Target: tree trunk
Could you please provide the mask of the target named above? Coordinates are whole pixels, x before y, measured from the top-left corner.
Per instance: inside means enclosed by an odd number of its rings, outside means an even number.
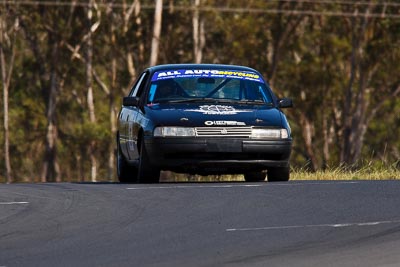
[[[153,34],[151,46],[151,53],[150,58],[149,65],[152,66],[156,65],[157,63],[159,51],[159,45],[161,32],[162,18],[162,12],[163,0],[155,0],[155,12],[154,19]]]
[[[124,24],[123,29],[122,36],[128,40],[125,44],[126,44],[126,57],[127,69],[131,77],[131,81],[129,84],[133,83],[135,81],[137,74],[136,67],[139,65],[141,69],[145,63],[144,60],[144,55],[145,51],[143,42],[142,31],[142,22],[140,14],[141,10],[140,0],[135,0],[131,5],[123,17],[124,19]],[[130,20],[133,14],[134,14],[135,21],[137,28],[135,32],[135,38],[131,39],[133,37],[127,37],[127,33],[129,29]],[[133,43],[136,43],[138,47],[138,52],[135,53],[134,50]],[[135,65],[134,59],[134,55],[138,56],[137,57],[137,61]],[[130,90],[130,88],[127,89]]]
[[[279,63],[281,59],[281,55],[283,47],[296,38],[297,38],[296,31],[297,28],[304,19],[305,16],[296,16],[286,15],[282,12],[276,15],[273,23],[273,27],[271,27],[272,45],[268,45],[268,49],[272,49],[272,51],[268,51],[268,57],[271,62],[269,62],[270,66],[267,75],[268,81],[272,87],[278,68]],[[277,10],[284,12],[286,3],[283,1],[279,1],[278,5]],[[296,6],[301,3],[294,2],[295,7]]]
[[[57,16],[54,16],[52,28],[48,26],[46,34],[48,44],[47,46],[51,49],[50,53],[42,52],[40,43],[42,36],[39,37],[38,33],[32,30],[29,26],[33,27],[27,16],[20,15],[18,18],[20,22],[21,27],[24,31],[27,40],[31,49],[36,65],[39,78],[40,86],[42,90],[43,100],[46,105],[46,115],[47,123],[45,141],[45,146],[42,169],[40,176],[40,180],[43,182],[54,181],[61,181],[60,170],[57,158],[57,149],[56,145],[58,136],[57,130],[56,111],[59,81],[58,73],[57,69],[60,63],[59,59],[60,39]],[[48,60],[46,60],[46,54],[50,54]]]
[[[11,165],[10,160],[9,145],[9,111],[8,104],[9,98],[8,96],[10,83],[12,75],[13,67],[14,67],[15,51],[14,45],[15,43],[16,29],[13,30],[13,39],[11,45],[11,57],[9,63],[8,72],[7,69],[7,65],[4,52],[5,42],[6,37],[5,34],[7,30],[6,21],[1,16],[0,25],[0,54],[1,74],[3,90],[3,106],[4,138],[4,149],[5,177],[7,183],[12,183],[13,179]]]
[[[114,21],[111,17],[111,33],[110,38],[112,47],[111,52],[112,56],[111,69],[111,89],[108,94],[109,100],[110,124],[111,137],[110,142],[109,148],[108,171],[109,180],[112,181],[114,178],[116,162],[115,159],[115,138],[117,130],[116,119],[116,112],[114,92],[116,91],[117,87],[117,54],[115,49],[117,48],[116,39]]]
[[[309,119],[305,114],[301,112],[299,118],[300,116],[300,124],[302,131],[302,136],[304,141],[307,154],[309,158],[311,171],[315,171],[319,168],[318,163],[318,161],[314,151],[313,144],[314,128],[312,123]]]
[[[204,20],[200,18],[199,11],[198,9],[201,3],[201,0],[194,0],[195,9],[192,21],[193,25],[193,47],[194,59],[194,63],[201,63],[202,61],[202,54],[205,44]]]
[[[141,15],[141,8],[140,1],[138,0],[138,4],[135,9],[135,20],[137,27],[136,34],[135,32],[136,40],[137,44],[138,42],[138,60],[140,69],[143,69],[145,64],[146,64],[145,59],[145,49],[144,40],[142,32],[143,29]],[[136,78],[136,75],[133,76]]]
[[[322,150],[323,156],[322,168],[325,169],[327,169],[329,164],[331,154],[329,150],[329,148],[332,142],[331,133],[330,128],[328,124],[328,114],[325,113],[325,111],[322,115],[322,128],[323,142],[323,146]]]
[[[116,88],[117,70],[117,62],[115,53],[114,53],[112,61],[112,71],[111,69],[112,75],[111,88],[109,96],[109,103],[110,121],[110,125],[111,137],[109,149],[108,172],[109,179],[111,182],[114,178],[116,162],[115,161],[115,138],[117,131],[116,119],[117,113],[114,98],[115,100],[114,93]]]
[[[91,31],[92,25],[92,16],[94,0],[89,0],[89,6],[87,12],[87,21],[88,25],[87,26],[88,29],[86,45],[86,78],[87,98],[87,102],[89,114],[89,119],[91,124],[96,124],[95,108],[94,104],[93,87],[93,70],[92,66],[93,56],[93,50],[92,29]],[[89,155],[91,163],[91,181],[96,183],[97,175],[97,159],[95,154],[96,146],[96,141],[91,139],[89,146]]]
[[[354,167],[360,157],[365,134],[367,129],[367,124],[366,115],[370,100],[367,96],[368,92],[367,87],[367,78],[368,74],[367,63],[364,57],[364,51],[366,43],[366,31],[369,20],[368,15],[369,11],[367,8],[366,14],[358,25],[358,18],[352,18],[352,53],[350,65],[350,76],[348,85],[346,89],[345,96],[342,121],[343,121],[342,142],[340,157],[341,164],[344,164],[349,167]]]
[[[57,149],[56,144],[58,137],[58,130],[56,120],[56,110],[58,90],[58,75],[56,69],[58,62],[59,45],[57,40],[53,40],[53,38],[49,38],[49,42],[52,44],[50,81],[50,86],[48,94],[46,116],[48,124],[47,125],[47,129],[45,147],[45,153],[41,179],[42,182],[59,182],[61,181],[59,165],[57,159]],[[49,36],[53,34],[49,32]]]

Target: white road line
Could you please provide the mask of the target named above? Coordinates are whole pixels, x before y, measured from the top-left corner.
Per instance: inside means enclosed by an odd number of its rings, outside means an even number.
[[[0,205],[8,205],[23,204],[29,204],[29,202],[0,202]]]
[[[294,181],[292,182],[274,183],[268,183],[269,186],[299,186],[318,185],[329,185],[348,184],[357,184],[361,182],[347,181],[340,181],[320,182],[312,182],[298,183],[301,181]]]
[[[215,186],[209,185],[200,185],[180,186],[163,186],[143,187],[135,187],[127,188],[125,189],[132,190],[137,190],[156,189],[178,189],[197,188],[225,188],[244,187],[260,187],[264,185],[258,184],[247,185],[249,184],[245,185],[213,185]]]
[[[190,185],[184,186],[186,185],[170,186],[159,186],[137,187],[130,187],[125,189],[131,190],[135,190],[158,189],[174,189],[197,188],[223,188],[246,187],[258,187],[269,186],[267,187],[274,186],[298,186],[321,185],[327,185],[350,184],[355,184],[360,182],[350,182],[344,181],[342,182],[323,182],[301,183],[292,182],[276,183],[271,183],[249,184],[244,184],[222,185]]]
[[[400,223],[400,220],[395,220],[391,221],[378,221],[372,222],[352,223],[330,224],[305,225],[282,226],[263,227],[255,228],[232,228],[226,229],[226,232],[248,231],[257,231],[276,230],[292,229],[299,228],[312,228],[323,227],[340,228],[356,226],[358,227],[367,226],[374,226],[384,224],[396,224]]]

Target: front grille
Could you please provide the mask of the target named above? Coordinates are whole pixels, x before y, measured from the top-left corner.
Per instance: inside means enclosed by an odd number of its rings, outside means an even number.
[[[245,137],[249,138],[251,135],[251,127],[197,127],[196,129],[195,127],[196,135],[196,136],[201,137],[221,137],[225,136],[230,137]]]

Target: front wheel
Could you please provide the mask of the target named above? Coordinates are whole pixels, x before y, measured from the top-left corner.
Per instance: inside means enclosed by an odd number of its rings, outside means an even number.
[[[286,167],[274,167],[268,168],[267,173],[268,181],[271,182],[277,182],[288,181],[290,177],[290,167],[288,166]]]
[[[138,172],[138,179],[139,183],[158,183],[159,181],[160,171],[161,170],[151,164],[147,152],[144,142],[143,138],[140,147],[140,154]]]

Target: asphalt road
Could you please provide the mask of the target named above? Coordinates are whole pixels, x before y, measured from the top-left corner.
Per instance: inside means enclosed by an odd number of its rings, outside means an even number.
[[[400,181],[317,182],[303,182],[275,183],[163,183],[155,185],[115,184],[22,184],[0,185],[0,266],[12,267],[17,266],[400,266]]]

